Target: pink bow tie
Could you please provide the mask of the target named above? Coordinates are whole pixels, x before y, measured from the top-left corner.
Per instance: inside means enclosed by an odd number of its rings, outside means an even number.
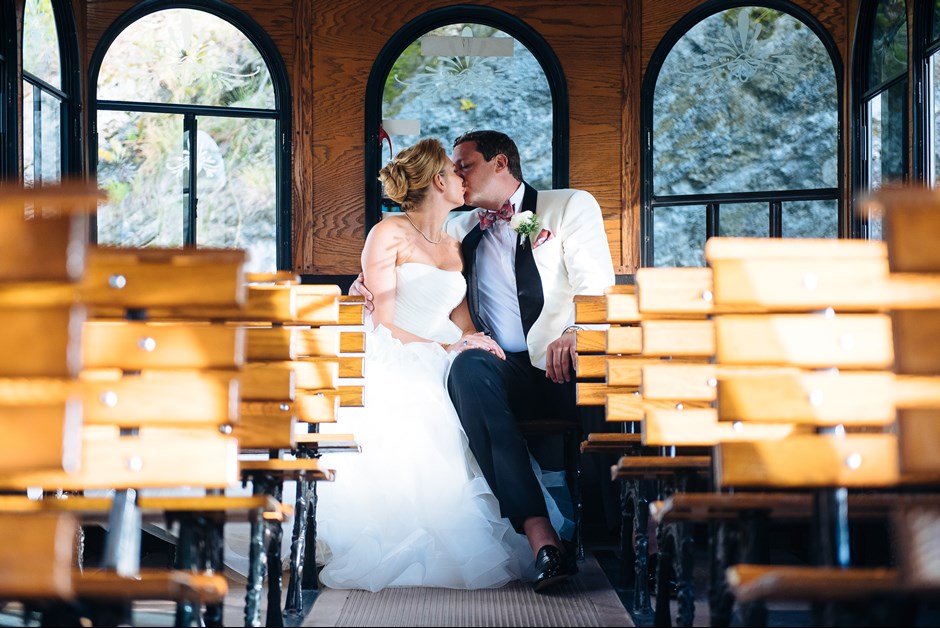
[[[484,231],[493,225],[498,220],[504,220],[508,222],[515,213],[514,205],[506,201],[500,210],[480,210],[479,214],[480,222],[480,228]]]

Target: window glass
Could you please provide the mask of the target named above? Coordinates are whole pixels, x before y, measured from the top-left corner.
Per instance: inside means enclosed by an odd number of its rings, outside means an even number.
[[[51,0],[26,0],[24,8],[23,27],[23,70],[52,86],[58,89],[62,88],[61,73],[60,50],[56,27],[56,23]]]
[[[275,103],[270,74],[260,53],[247,37],[229,22],[203,11],[184,9],[168,9],[150,14],[136,21],[121,32],[110,47],[102,62],[97,85],[97,99],[102,100],[131,100],[147,102],[266,108],[273,108]]]
[[[654,267],[700,267],[705,265],[704,250],[706,238],[706,206],[695,206],[657,207],[653,216],[653,230],[655,245],[653,252]]]
[[[869,188],[875,190],[887,183],[900,181],[905,174],[904,135],[906,115],[906,81],[895,85],[869,100],[867,110],[869,134],[869,167],[868,174]]]
[[[719,214],[719,235],[730,237],[766,237],[770,235],[769,220],[769,209],[767,203],[729,203],[720,205]]]
[[[491,128],[503,131],[513,138],[519,148],[525,180],[538,189],[551,189],[552,183],[553,104],[548,81],[537,59],[522,43],[497,28],[471,23],[455,23],[432,30],[410,44],[397,59],[385,83],[382,108],[383,127],[390,137],[392,154],[424,138],[438,138],[448,150],[457,136],[469,130]],[[379,155],[383,165],[390,156],[387,151]]]
[[[930,108],[928,113],[930,120],[927,130],[928,136],[927,142],[932,166],[928,174],[930,186],[936,186],[940,178],[940,50],[930,56],[928,66],[928,84]]]
[[[23,136],[23,178],[24,184],[28,187],[34,185],[36,180],[35,162],[36,152],[34,149],[34,120],[33,111],[34,91],[31,84],[25,81],[23,83],[23,109],[24,113],[22,118]]]
[[[905,0],[881,0],[875,11],[869,55],[868,89],[872,89],[897,76],[906,73],[908,53],[907,12]]]
[[[42,138],[41,143],[42,165],[42,180],[47,182],[60,181],[62,172],[61,164],[62,146],[61,117],[61,100],[57,97],[42,90],[40,102]]]
[[[108,194],[108,202],[98,207],[98,244],[139,247],[148,246],[182,246],[185,211],[182,196],[187,161],[184,156],[183,137],[183,117],[178,115],[115,111],[98,111],[99,148],[98,153],[98,183]]]
[[[134,246],[191,246],[246,249],[249,255],[247,271],[272,271],[278,268],[278,230],[282,224],[279,213],[278,171],[279,129],[273,78],[259,49],[235,25],[215,15],[194,9],[165,9],[142,17],[120,32],[104,55],[97,81],[98,125],[98,181],[109,193],[109,200],[98,209],[98,242]],[[142,102],[147,104],[147,113],[140,112]]]
[[[272,269],[276,267],[276,241],[273,226],[276,220],[276,196],[273,179],[267,174],[275,170],[275,121],[269,120],[227,118],[202,116],[198,121],[197,144],[197,187],[200,198],[197,228],[197,242],[199,246],[216,247],[234,246],[248,251],[252,267]]]
[[[820,200],[818,201],[794,201],[783,203],[782,210],[782,236],[789,238],[838,238],[838,208],[836,200]]]
[[[838,100],[836,78],[830,57],[821,41],[804,23],[785,13],[763,7],[740,7],[719,12],[702,20],[683,35],[666,57],[657,80],[653,102],[653,194],[674,195],[824,188],[838,185]]]

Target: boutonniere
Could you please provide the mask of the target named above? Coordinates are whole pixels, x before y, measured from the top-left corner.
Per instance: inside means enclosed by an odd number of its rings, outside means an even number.
[[[510,227],[519,234],[519,244],[523,245],[524,239],[538,233],[539,225],[538,217],[531,211],[525,211],[514,214],[510,220]]]

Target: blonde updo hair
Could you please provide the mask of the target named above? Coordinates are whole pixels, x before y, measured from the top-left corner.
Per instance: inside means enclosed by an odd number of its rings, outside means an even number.
[[[379,179],[383,184],[386,195],[401,206],[401,211],[410,211],[425,198],[432,180],[435,175],[444,171],[448,157],[440,141],[432,138],[422,140],[410,147],[401,150],[379,173]]]

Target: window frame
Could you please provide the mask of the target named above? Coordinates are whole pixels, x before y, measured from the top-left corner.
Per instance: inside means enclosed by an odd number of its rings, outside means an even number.
[[[286,67],[278,49],[265,30],[244,12],[220,0],[186,1],[154,0],[134,6],[116,19],[108,28],[95,48],[90,60],[88,72],[89,130],[88,154],[91,174],[96,177],[98,144],[97,117],[99,110],[110,110],[181,115],[185,121],[204,116],[240,117],[274,119],[276,127],[277,148],[275,156],[276,216],[275,233],[277,270],[289,270],[293,268],[292,234],[292,129],[292,102],[290,82]],[[114,41],[129,26],[148,15],[170,9],[189,9],[208,13],[228,22],[241,32],[259,51],[271,76],[275,102],[273,110],[241,108],[233,109],[217,106],[101,100],[97,99],[97,81],[102,62]],[[188,213],[184,229],[188,233],[194,223],[198,195],[190,192]],[[97,242],[97,222],[93,220],[91,232],[93,242]],[[191,182],[197,177],[196,169],[190,168]],[[197,151],[193,150],[190,157],[195,160]],[[193,181],[189,191],[197,190]]]
[[[781,0],[767,0],[757,1],[736,0],[728,2],[703,4],[690,11],[675,23],[660,40],[648,63],[641,89],[641,165],[640,188],[641,195],[640,238],[640,267],[654,266],[654,209],[659,206],[668,207],[695,205],[706,205],[706,240],[719,234],[720,209],[722,204],[768,203],[769,237],[780,237],[783,223],[782,204],[789,201],[835,200],[837,204],[839,238],[844,235],[847,221],[843,179],[844,159],[841,141],[843,134],[843,67],[838,49],[831,36],[812,14],[792,3]],[[820,41],[827,52],[833,69],[837,93],[837,186],[832,188],[660,196],[653,193],[653,132],[655,88],[664,62],[674,47],[687,32],[707,18],[730,9],[749,6],[763,7],[782,12],[806,25]]]
[[[867,174],[868,166],[868,144],[870,138],[867,115],[868,105],[872,100],[900,83],[904,84],[904,103],[901,109],[904,113],[902,140],[902,181],[908,181],[911,175],[910,142],[909,136],[911,127],[910,100],[911,83],[908,78],[913,67],[909,53],[907,71],[880,83],[876,87],[868,88],[867,84],[871,62],[869,52],[873,35],[874,21],[880,0],[859,5],[856,35],[854,42],[852,88],[855,104],[852,114],[853,131],[852,136],[852,151],[854,156],[852,167],[853,187],[857,196],[869,192],[870,184]],[[850,237],[867,239],[869,235],[869,222],[859,211],[848,217],[850,223]],[[909,51],[912,38],[917,41],[908,18]],[[910,11],[905,0],[906,14],[910,19]],[[915,157],[915,161],[924,164],[920,158]]]
[[[17,66],[16,29],[4,28],[0,34],[0,179],[15,179],[17,174],[18,155],[17,126]],[[17,19],[13,0],[0,0],[0,24],[15,24]]]
[[[476,23],[496,28],[510,35],[525,46],[539,62],[546,77],[552,97],[553,116],[552,149],[552,188],[568,188],[569,180],[569,106],[567,84],[560,62],[552,49],[537,31],[521,20],[498,9],[480,6],[461,5],[431,10],[409,22],[392,35],[376,57],[366,87],[364,114],[364,136],[365,236],[381,219],[381,185],[377,178],[378,169],[373,166],[379,162],[381,149],[379,129],[381,124],[383,92],[387,78],[395,62],[410,44],[429,31],[454,23]]]
[[[60,101],[60,153],[61,179],[79,178],[84,170],[82,159],[81,74],[76,24],[70,0],[50,0],[55,22],[59,51],[61,88],[56,88],[37,77],[23,70],[22,38],[17,47],[19,51],[19,70],[21,77],[16,89],[17,98],[22,104],[22,115],[16,117],[17,128],[22,138],[22,116],[32,115],[33,107],[22,101],[22,83],[29,82],[34,91],[34,98],[41,98],[43,93],[51,95]],[[24,180],[23,158],[27,152],[26,146],[17,156],[16,149],[20,144],[19,139],[11,153],[20,181]],[[41,137],[41,126],[34,128],[34,135]],[[22,34],[25,9],[19,21]],[[34,180],[42,182],[41,172]],[[5,154],[3,158],[9,158],[11,154]],[[3,152],[7,153],[10,149],[6,147]]]
[[[913,9],[912,42],[912,57],[910,61],[913,97],[912,101],[913,143],[911,170],[913,179],[926,184],[930,181],[932,160],[931,152],[932,144],[929,140],[933,134],[933,121],[931,117],[931,104],[933,97],[930,91],[931,85],[930,57],[940,53],[940,35],[932,41],[932,30],[935,2],[931,0],[916,0]],[[934,142],[940,142],[940,138],[934,138]]]

